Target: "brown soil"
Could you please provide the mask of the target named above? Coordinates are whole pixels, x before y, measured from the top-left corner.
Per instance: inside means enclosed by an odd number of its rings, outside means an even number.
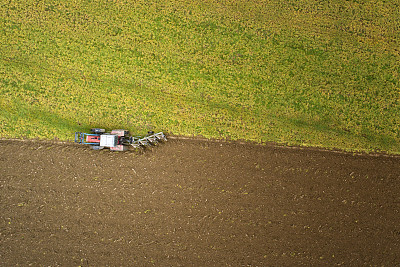
[[[206,142],[197,140],[172,140],[144,153],[126,152],[93,151],[82,145],[39,142],[0,141],[0,213],[0,262],[2,266],[28,265],[39,266],[264,266],[325,266],[339,265],[354,266],[371,265],[400,266],[400,157],[366,156],[301,149],[294,149],[233,143]]]

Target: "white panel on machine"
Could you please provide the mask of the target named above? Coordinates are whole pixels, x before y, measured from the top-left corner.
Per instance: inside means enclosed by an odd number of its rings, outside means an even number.
[[[104,135],[100,135],[100,146],[109,147],[116,147],[117,145],[118,140],[118,136],[116,135],[102,134]]]

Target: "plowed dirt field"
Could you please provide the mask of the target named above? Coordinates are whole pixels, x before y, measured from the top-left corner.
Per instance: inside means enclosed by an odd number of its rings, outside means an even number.
[[[144,152],[113,153],[108,151],[93,151],[85,146],[44,142],[2,140],[0,144],[0,265],[5,266],[266,266],[365,266],[400,266],[400,157],[356,155],[323,151],[232,143],[208,142],[197,140],[172,140]]]

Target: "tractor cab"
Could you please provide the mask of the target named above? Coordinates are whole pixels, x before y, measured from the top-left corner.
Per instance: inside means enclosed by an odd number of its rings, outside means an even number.
[[[117,135],[109,134],[104,134],[100,136],[100,146],[105,147],[115,147],[117,146],[119,142],[118,141],[118,137]]]

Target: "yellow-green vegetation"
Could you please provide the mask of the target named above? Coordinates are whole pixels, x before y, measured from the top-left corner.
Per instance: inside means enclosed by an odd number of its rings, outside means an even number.
[[[88,0],[84,1],[28,0],[8,0],[0,4],[0,109],[0,135],[4,137],[46,138],[72,139],[74,131],[87,131],[90,127],[115,128],[126,128],[141,135],[150,129],[161,130],[178,135],[251,140],[259,142],[271,141],[280,143],[352,150],[400,152],[400,67],[400,6],[398,1],[322,0],[253,1],[245,0],[162,1],[154,0]]]

